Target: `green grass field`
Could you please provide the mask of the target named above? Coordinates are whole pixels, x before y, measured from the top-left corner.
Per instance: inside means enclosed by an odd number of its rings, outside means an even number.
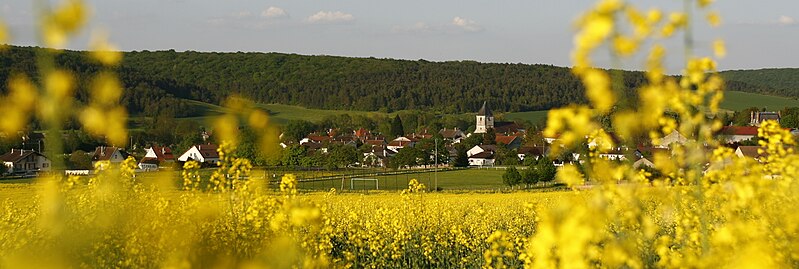
[[[543,125],[546,121],[548,110],[541,111],[537,111],[517,112],[512,112],[503,114],[504,120],[521,121],[528,121],[534,124]]]
[[[756,107],[765,108],[770,111],[780,110],[786,107],[799,107],[799,100],[784,97],[763,95],[743,92],[730,91],[725,93],[725,98],[721,104],[721,108],[729,110],[737,111],[752,107]]]
[[[500,191],[509,189],[502,182],[502,175],[505,169],[489,168],[480,169],[475,168],[462,170],[416,173],[379,176],[358,176],[354,174],[368,172],[361,170],[311,171],[252,170],[252,179],[265,184],[263,179],[277,180],[285,173],[296,174],[299,180],[298,189],[306,191],[327,191],[333,188],[346,192],[351,191],[376,190],[375,181],[355,181],[352,185],[350,179],[355,178],[363,178],[378,179],[379,191],[396,191],[407,189],[410,180],[414,179],[427,186],[430,191],[436,186],[446,192],[475,191]],[[0,180],[0,201],[7,199],[16,202],[22,202],[37,193],[37,187],[39,182],[35,179],[22,179],[18,180]],[[182,181],[179,171],[163,170],[156,172],[147,172],[137,173],[137,180],[146,184],[164,184],[158,186],[179,189]],[[343,186],[341,178],[318,181],[302,181],[306,178],[335,175],[344,177]],[[208,178],[213,170],[209,169],[202,169],[200,175],[204,178]],[[279,186],[272,182],[268,187],[277,190]]]

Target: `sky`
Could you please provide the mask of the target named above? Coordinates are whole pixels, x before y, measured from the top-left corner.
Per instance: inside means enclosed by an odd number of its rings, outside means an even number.
[[[574,20],[596,1],[586,0],[412,0],[396,1],[372,0],[280,0],[85,0],[92,7],[89,26],[65,47],[71,49],[86,49],[90,35],[104,31],[118,48],[126,51],[143,50],[278,52],[311,55],[329,55],[439,61],[473,60],[483,62],[541,64],[571,66],[569,54],[573,46]],[[718,0],[711,8],[720,12],[723,24],[716,28],[698,26],[695,31],[696,55],[710,55],[710,44],[717,39],[724,39],[727,46],[727,56],[719,61],[719,70],[799,67],[799,0],[728,1]],[[0,5],[0,19],[9,26],[14,45],[37,45],[33,0],[5,0]],[[669,72],[678,72],[684,61],[682,42],[675,40],[664,40],[669,56],[666,61]],[[633,0],[641,9],[658,8],[675,11],[681,9],[683,0]],[[620,66],[614,66],[606,53],[598,53],[597,65],[638,70],[643,64],[643,56],[630,59]]]

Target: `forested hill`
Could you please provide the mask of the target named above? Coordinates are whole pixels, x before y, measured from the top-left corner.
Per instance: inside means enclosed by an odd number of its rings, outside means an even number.
[[[774,69],[740,70],[723,71],[721,74],[726,80],[738,83],[745,83],[749,87],[737,87],[744,91],[772,95],[776,95],[790,97],[799,97],[799,68],[776,68]]]
[[[422,109],[448,113],[475,112],[484,101],[488,101],[495,111],[518,111],[543,110],[568,104],[585,102],[582,86],[568,68],[544,65],[479,63],[471,61],[439,62],[324,56],[309,56],[275,53],[221,53],[177,52],[171,51],[126,52],[118,71],[126,91],[122,102],[133,115],[198,116],[185,99],[218,104],[232,93],[248,97],[257,102],[297,105],[313,108],[376,111],[381,110]],[[15,71],[30,74],[35,73],[35,55],[38,48],[13,46],[0,53],[0,81],[4,92],[9,74]],[[65,51],[56,56],[57,65],[76,72],[82,82],[78,92],[78,100],[86,101],[86,80],[100,68],[82,52]],[[641,72],[625,72],[624,81],[626,88],[635,88],[645,80]],[[732,83],[733,91],[736,87],[753,88],[748,83]]]

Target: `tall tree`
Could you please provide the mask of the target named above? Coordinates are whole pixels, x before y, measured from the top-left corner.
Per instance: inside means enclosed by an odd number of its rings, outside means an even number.
[[[487,132],[483,134],[483,144],[486,145],[492,145],[496,144],[496,133],[494,129],[493,128],[489,128],[485,131]]]
[[[513,186],[518,185],[521,181],[521,176],[517,169],[513,166],[508,167],[505,172],[502,176],[503,182],[503,183],[507,185],[512,188]]]
[[[395,137],[399,137],[404,135],[403,123],[399,115],[398,115],[393,118],[391,126],[391,136]]]

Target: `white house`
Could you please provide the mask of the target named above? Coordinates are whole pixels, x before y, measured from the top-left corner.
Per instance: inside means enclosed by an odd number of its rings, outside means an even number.
[[[153,146],[145,149],[145,155],[139,163],[139,168],[143,170],[156,170],[160,167],[166,166],[175,162],[175,158],[172,151],[169,147],[163,147]]]
[[[41,171],[49,171],[51,167],[51,162],[43,155],[33,150],[12,149],[10,152],[0,156],[0,162],[7,167],[6,173],[13,174],[26,174],[35,173]]]
[[[461,140],[466,136],[463,131],[459,130],[457,127],[453,129],[449,129],[445,128],[439,131],[439,134],[446,140],[452,141],[454,143],[460,143]]]
[[[469,165],[472,166],[493,166],[494,164],[494,153],[489,151],[485,151],[473,155],[468,158]]]
[[[125,150],[121,148],[114,147],[98,146],[92,156],[92,166],[99,161],[108,161],[112,163],[120,163],[127,159],[129,155]]]
[[[749,140],[756,137],[758,133],[758,127],[752,126],[724,126],[721,130],[718,136],[719,140],[728,143],[732,143],[744,141]]]
[[[491,152],[492,154],[497,151],[496,150],[496,146],[494,145],[477,145],[467,151],[467,157],[470,157],[477,154],[484,152]]]
[[[184,162],[192,160],[202,163],[207,163],[215,165],[220,161],[219,154],[217,150],[219,146],[212,144],[204,144],[200,145],[195,145],[193,146],[179,157],[178,156],[178,161]]]
[[[659,148],[667,148],[673,143],[683,144],[684,145],[688,140],[687,138],[677,131],[675,130],[669,134],[660,139],[659,143],[657,144],[652,143],[654,147]]]
[[[418,141],[418,140],[414,138],[410,138],[403,136],[399,137],[397,137],[397,138],[388,143],[387,148],[394,151],[399,151],[399,149],[406,147],[413,147]]]

